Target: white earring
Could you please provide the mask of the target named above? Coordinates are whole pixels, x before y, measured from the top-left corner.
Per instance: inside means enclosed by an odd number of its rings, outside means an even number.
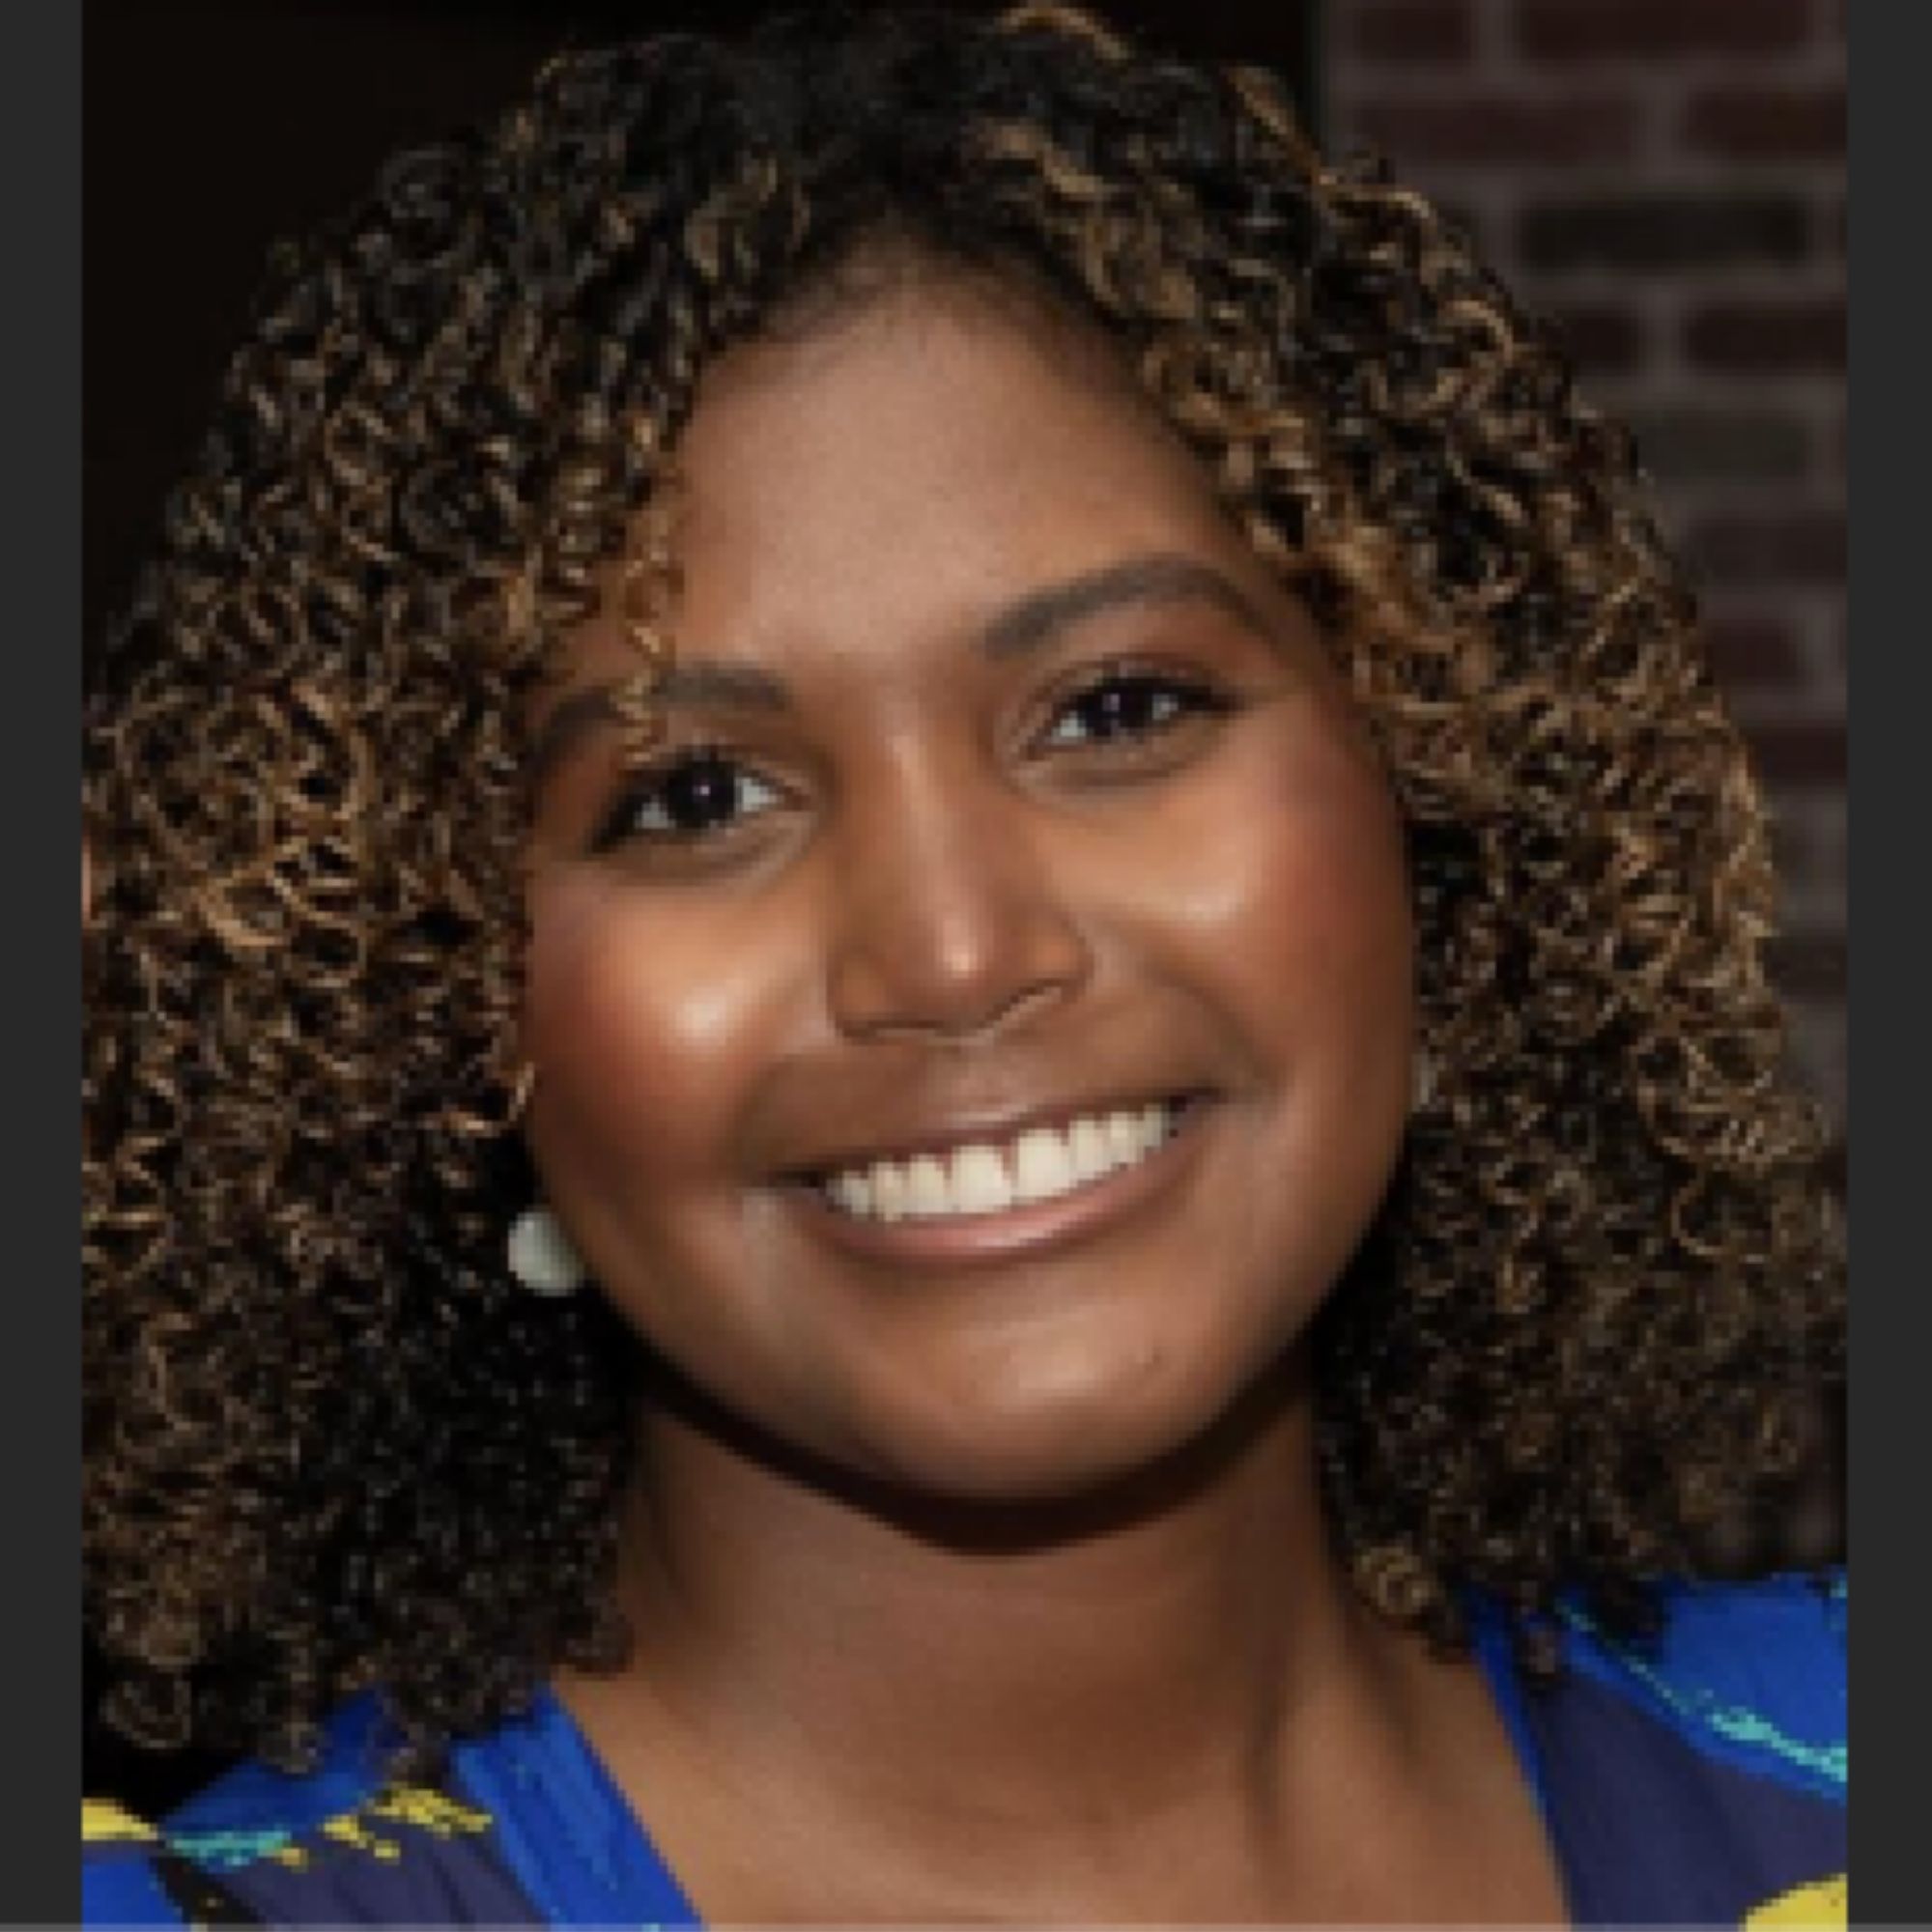
[[[572,1293],[583,1283],[583,1264],[555,1217],[546,1208],[534,1207],[519,1214],[511,1226],[508,1240],[508,1266],[513,1276],[529,1292],[546,1296],[563,1296]]]

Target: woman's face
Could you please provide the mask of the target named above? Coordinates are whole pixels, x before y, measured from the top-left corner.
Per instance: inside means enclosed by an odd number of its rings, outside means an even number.
[[[684,584],[662,758],[627,775],[620,727],[599,698],[637,664],[612,614],[584,625],[542,715],[526,1047],[539,1074],[527,1128],[549,1199],[607,1295],[660,1352],[726,1407],[788,1443],[890,1483],[963,1497],[1063,1495],[1143,1465],[1203,1432],[1303,1330],[1377,1208],[1400,1142],[1410,1082],[1412,939],[1399,821],[1380,769],[1310,622],[1222,517],[1199,466],[1072,334],[954,289],[890,294],[800,337],[732,351],[707,375],[682,448]]]

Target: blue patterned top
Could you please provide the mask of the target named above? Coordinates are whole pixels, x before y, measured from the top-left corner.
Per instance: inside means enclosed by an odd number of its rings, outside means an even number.
[[[1610,1638],[1572,1606],[1557,1623],[1565,1669],[1552,1686],[1525,1684],[1513,1662],[1505,1621],[1492,1605],[1476,1605],[1477,1653],[1546,1825],[1572,1920],[1579,1924],[1845,1925],[1846,1581],[1837,1572],[1823,1579],[1781,1577],[1744,1585],[1678,1584],[1666,1588],[1662,1634],[1644,1645]],[[389,1744],[374,1698],[353,1701],[331,1722],[322,1764],[302,1776],[243,1765],[151,1830],[106,1804],[84,1808],[83,1910],[87,1923],[192,1925],[253,1919],[280,1925],[700,1925],[698,1914],[565,1709],[546,1691],[527,1715],[454,1748],[436,1786],[393,1783],[384,1771]]]

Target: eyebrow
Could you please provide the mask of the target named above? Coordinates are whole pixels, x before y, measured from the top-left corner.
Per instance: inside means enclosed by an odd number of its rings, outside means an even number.
[[[1215,607],[1272,645],[1280,640],[1258,603],[1224,573],[1200,559],[1157,553],[1124,560],[1026,593],[986,620],[978,635],[978,648],[990,659],[1009,660],[1036,651],[1070,628],[1104,611],[1122,607],[1203,603]],[[651,701],[668,709],[716,707],[783,714],[793,709],[792,694],[780,676],[765,668],[723,662],[673,660],[658,677]],[[531,757],[533,781],[538,781],[589,733],[623,722],[618,697],[629,680],[615,680],[573,692],[550,712],[537,735]]]
[[[980,647],[996,660],[1026,654],[1076,624],[1102,611],[1122,606],[1206,603],[1219,608],[1267,641],[1276,641],[1274,631],[1254,600],[1221,571],[1196,558],[1165,554],[1132,558],[1028,593],[990,619],[980,633]]]
[[[651,703],[668,708],[732,708],[782,713],[793,708],[789,691],[774,673],[755,667],[711,662],[684,663],[673,660],[659,675],[651,691]],[[532,783],[540,783],[547,773],[594,731],[622,724],[626,715],[618,699],[631,681],[613,680],[580,690],[563,698],[547,716],[531,751]]]

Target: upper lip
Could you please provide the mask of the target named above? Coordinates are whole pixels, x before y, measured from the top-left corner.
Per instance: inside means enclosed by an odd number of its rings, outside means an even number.
[[[1199,1088],[1143,1086],[1103,1095],[931,1117],[901,1129],[895,1127],[836,1144],[787,1168],[788,1178],[816,1179],[883,1162],[902,1163],[920,1154],[944,1155],[963,1146],[1009,1142],[1033,1127],[1064,1130],[1082,1118],[1096,1118],[1118,1112],[1136,1112],[1151,1104],[1193,1098],[1202,1092]]]

